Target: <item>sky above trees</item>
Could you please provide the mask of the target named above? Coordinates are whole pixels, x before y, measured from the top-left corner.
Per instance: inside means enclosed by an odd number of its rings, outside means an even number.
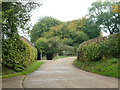
[[[39,17],[48,16],[52,16],[57,19],[63,21],[70,21],[72,20],[81,18],[86,15],[88,11],[88,7],[90,7],[92,2],[97,1],[95,0],[43,0],[43,5],[37,9],[32,13],[33,17],[32,15],[32,25],[34,25],[39,18]],[[105,0],[101,0],[103,1]]]

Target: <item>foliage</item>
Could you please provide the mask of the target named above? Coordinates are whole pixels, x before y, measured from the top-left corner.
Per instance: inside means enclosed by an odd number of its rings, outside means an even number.
[[[16,28],[22,28],[22,30],[27,30],[28,27],[26,27],[27,22],[30,20],[30,14],[29,14],[31,11],[32,10],[37,6],[37,4],[33,2],[29,2],[22,4],[24,3],[18,2],[13,2],[15,3],[11,2],[2,2],[2,39],[14,37],[13,39],[15,39],[18,35],[18,29]]]
[[[32,61],[37,60],[37,49],[35,47],[31,46],[30,46],[25,42],[24,42],[26,53],[27,51],[27,58],[26,59],[30,62],[34,62]]]
[[[23,71],[21,70],[25,69],[26,66],[25,61],[26,63],[27,52],[25,50],[25,46],[22,41],[18,40],[17,41],[13,41],[13,40],[9,38],[8,40],[4,40],[4,44],[3,42],[2,45],[4,49],[1,51],[3,52],[2,57],[2,65],[5,66],[6,66],[13,69],[17,71]],[[13,43],[11,45],[11,42],[15,42]]]
[[[62,22],[54,18],[49,16],[45,16],[45,17],[40,18],[38,22],[36,23],[31,31],[30,35],[31,37],[31,41],[35,43],[36,40],[42,36],[42,33],[47,32],[49,31],[50,27],[58,25],[62,23]]]
[[[47,44],[47,39],[43,38],[38,38],[35,43],[35,46],[38,50],[40,53],[42,50],[43,56],[46,54],[47,48],[46,50]]]
[[[78,61],[77,58],[74,62],[74,66],[75,65],[81,69],[91,72],[96,73],[103,75],[114,77],[118,78],[118,74],[119,76],[118,71],[118,62],[120,59],[116,58],[110,58],[106,59],[102,60],[102,59],[96,62],[94,61],[82,62],[84,61]]]
[[[4,48],[3,51],[4,54],[2,54],[2,60],[3,58],[2,63],[3,67],[5,66],[15,70],[17,71],[21,71],[25,69],[28,65],[29,63],[34,61],[37,57],[37,49],[33,47],[31,47],[27,44],[24,42],[20,40],[18,42],[18,40],[13,44],[9,44],[13,41],[10,39],[6,40],[5,40],[3,47]],[[7,49],[8,47],[9,49],[9,50]]]
[[[61,41],[66,45],[68,45],[77,47],[78,45],[84,41],[88,40],[89,39],[87,35],[82,31],[83,29],[82,28],[82,24],[83,26],[82,22],[84,18],[80,20],[76,20],[71,22],[63,23],[61,24],[50,28],[49,32],[44,33],[43,36],[46,38],[48,38],[56,36],[60,37]],[[81,26],[81,30],[80,28]]]
[[[47,58],[48,60],[52,60],[52,58],[55,57],[53,56],[57,54],[60,49],[61,43],[60,44],[60,39],[57,37],[52,37],[48,39],[47,42],[47,53],[46,51]]]
[[[39,52],[41,52],[42,51],[44,56],[45,55],[46,55],[48,60],[52,60],[52,59],[54,56],[55,55],[59,52],[60,49],[62,44],[60,43],[60,39],[57,37],[52,37],[48,39],[42,38],[38,38],[36,41],[35,45]]]
[[[81,46],[81,44],[78,51],[78,60],[81,61],[87,61],[85,62],[90,61],[96,61],[102,59],[104,59],[110,57],[119,57],[120,51],[120,33],[116,34],[110,36],[104,40],[98,41],[95,40],[97,39],[93,39],[93,41],[89,44],[87,44],[87,43]]]
[[[83,28],[83,32],[87,35],[89,39],[94,39],[92,38],[100,37],[101,34],[100,33],[101,29],[100,31],[100,27],[99,24],[95,23],[89,18],[87,18],[85,22],[85,27]]]
[[[35,42],[37,39],[41,37],[41,34],[47,30],[46,24],[44,24],[39,22],[36,24],[35,25],[31,31],[30,35],[31,33],[31,42]]]
[[[74,20],[69,22],[59,23],[58,24],[53,23],[52,24],[52,19],[55,22],[56,21],[56,23],[59,21],[56,20],[54,20],[54,18],[48,17],[43,17],[45,18],[41,18],[37,24],[36,24],[31,32],[31,39],[32,37],[31,41],[35,41],[36,39],[40,37],[44,37],[44,38],[48,39],[55,36],[58,36],[61,40],[63,44],[72,46],[77,47],[78,47],[79,44],[89,39],[90,37],[90,39],[93,38],[100,36],[100,30],[98,25],[95,25],[97,24],[89,20],[89,17],[87,20],[84,16],[82,19]],[[41,25],[43,24],[46,25],[47,28],[43,28]]]
[[[31,10],[32,10],[39,4],[32,2],[27,2],[23,4],[24,3],[18,2],[2,2],[2,48],[3,46],[2,53],[3,51],[2,56],[2,62],[3,66],[10,67],[8,68],[13,69],[17,71],[21,71],[24,70],[28,63],[28,60],[25,58],[29,57],[33,62],[34,55],[35,57],[34,53],[32,54],[31,52],[35,51],[34,50],[30,48],[31,50],[28,49],[30,52],[25,51],[27,50],[26,46],[20,39],[20,37],[18,33],[18,28],[23,30],[23,31],[28,29],[28,27],[26,27],[27,23],[30,19],[30,14]]]
[[[113,1],[104,1],[106,2],[98,1],[100,2],[96,2],[92,3],[92,5],[89,9],[89,15],[88,15],[91,20],[96,23],[100,26],[102,30],[106,32],[109,31],[110,34],[116,33],[120,32],[119,25],[119,19],[120,15],[118,12],[117,14],[113,12],[112,11],[111,5],[112,6],[116,5],[117,4]]]
[[[40,18],[38,22],[46,24],[46,26],[49,32],[49,28],[57,25],[61,24],[62,22],[50,16],[47,16]]]
[[[118,2],[118,4],[114,6],[112,6],[112,12],[120,13],[120,2]]]

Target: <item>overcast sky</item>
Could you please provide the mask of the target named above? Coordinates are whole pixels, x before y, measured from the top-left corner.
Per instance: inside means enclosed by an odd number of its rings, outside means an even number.
[[[86,15],[88,11],[88,7],[90,7],[91,3],[97,0],[43,0],[43,5],[39,8],[33,12],[33,15],[31,19],[32,19],[32,25],[34,25],[39,18],[39,17],[48,16],[52,16],[57,19],[63,21],[70,21],[72,20],[81,18]]]

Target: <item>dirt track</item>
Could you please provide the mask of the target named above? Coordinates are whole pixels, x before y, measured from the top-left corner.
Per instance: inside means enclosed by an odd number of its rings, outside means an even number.
[[[54,61],[54,60],[45,61],[45,63],[36,71],[28,75],[27,76],[25,80],[24,81],[24,87],[27,88],[118,88],[118,79],[110,77],[108,77],[100,75],[87,72],[84,71],[79,69],[73,65],[73,60],[74,62],[75,57],[69,57],[60,59]]]

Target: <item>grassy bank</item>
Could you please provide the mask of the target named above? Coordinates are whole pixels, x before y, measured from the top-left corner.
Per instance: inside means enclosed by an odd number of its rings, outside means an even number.
[[[2,70],[2,78],[6,78],[15,76],[24,75],[30,74],[32,72],[38,69],[43,63],[43,61],[36,61],[32,63],[23,71],[21,72],[16,72],[13,70],[3,67]]]
[[[116,58],[109,58],[111,59],[107,59],[96,61],[86,61],[88,62],[78,61],[77,58],[74,62],[74,66],[75,65],[81,69],[91,72],[96,73],[103,75],[114,77],[118,78],[118,62],[120,59]]]

